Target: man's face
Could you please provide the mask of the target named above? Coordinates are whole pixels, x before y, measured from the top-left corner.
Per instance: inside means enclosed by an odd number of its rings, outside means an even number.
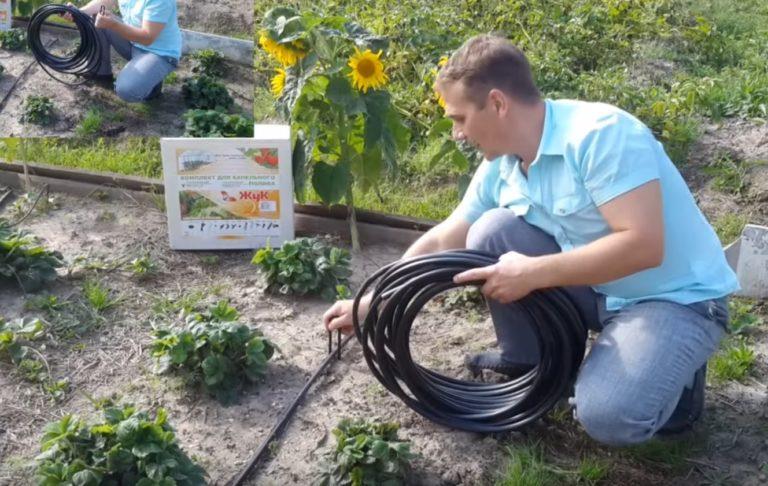
[[[484,157],[488,160],[492,160],[504,154],[501,146],[502,138],[501,127],[501,121],[497,109],[495,111],[487,98],[482,109],[465,95],[465,86],[460,82],[445,83],[438,88],[445,101],[445,115],[453,121],[453,138],[460,141],[465,140],[483,153]]]

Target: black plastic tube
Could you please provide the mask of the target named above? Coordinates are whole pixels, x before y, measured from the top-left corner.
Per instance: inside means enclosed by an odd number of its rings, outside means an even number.
[[[96,73],[101,63],[101,42],[93,20],[86,14],[73,6],[50,4],[41,7],[35,11],[29,21],[27,29],[27,36],[30,49],[36,60],[46,73],[55,79],[66,84],[70,84],[56,77],[49,70],[64,74],[82,76]],[[67,13],[71,15],[80,36],[80,43],[78,48],[73,54],[65,56],[57,56],[48,51],[41,40],[41,29],[47,18],[53,15],[59,16]]]
[[[474,432],[492,433],[520,429],[548,412],[570,389],[584,355],[588,328],[581,314],[566,293],[558,288],[536,291],[517,302],[533,321],[540,352],[540,364],[524,375],[504,383],[485,383],[460,380],[440,374],[414,363],[410,348],[410,332],[415,318],[425,304],[439,293],[458,286],[453,283],[453,276],[468,269],[496,264],[497,258],[486,253],[470,250],[444,252],[397,261],[380,269],[365,282],[356,295],[353,311],[355,333],[362,346],[365,359],[374,376],[389,390],[415,411],[430,420],[449,427]],[[373,293],[369,311],[362,324],[358,316],[360,300],[370,289]],[[474,282],[467,285],[475,285],[483,282]]]

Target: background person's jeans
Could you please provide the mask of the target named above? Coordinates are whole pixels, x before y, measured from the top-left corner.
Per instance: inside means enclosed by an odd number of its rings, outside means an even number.
[[[603,297],[588,287],[569,287],[565,289],[572,297],[592,329],[602,330],[582,364],[575,386],[575,395],[570,401],[575,407],[575,415],[590,436],[603,443],[614,445],[628,445],[645,441],[664,425],[676,407],[685,386],[690,384],[696,372],[716,349],[727,328],[728,315],[726,299],[710,300],[687,305],[663,301],[647,301],[628,306],[618,311],[606,311]],[[485,212],[471,227],[467,239],[467,247],[499,255],[512,251],[534,256],[559,252],[560,248],[551,236],[517,216],[509,209],[499,208]],[[504,305],[494,301],[488,301],[502,356],[505,360],[515,363],[536,364],[540,357],[531,321],[516,303]]]
[[[155,86],[162,82],[166,76],[176,69],[177,63],[176,58],[161,56],[135,47],[130,42],[111,30],[107,29],[96,29],[101,39],[102,60],[97,73],[102,76],[112,74],[112,67],[110,47],[113,47],[118,54],[129,61],[118,75],[115,81],[115,91],[120,98],[128,102],[139,102],[145,100],[150,94]]]

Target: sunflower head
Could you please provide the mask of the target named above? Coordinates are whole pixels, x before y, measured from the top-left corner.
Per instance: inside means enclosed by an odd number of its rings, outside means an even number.
[[[260,35],[259,42],[260,46],[270,55],[286,68],[294,65],[306,56],[307,52],[303,48],[304,44],[297,41],[289,43],[279,43],[270,37],[266,31],[262,31]]]
[[[435,96],[440,107],[444,109],[446,108],[446,104],[445,100],[441,94],[436,90],[434,91],[435,95]]]
[[[286,75],[286,71],[283,69],[278,69],[275,75],[271,81],[271,91],[274,96],[278,98],[282,95],[285,85]]]
[[[378,89],[384,86],[388,81],[388,77],[384,72],[384,66],[380,59],[381,51],[375,54],[369,49],[363,52],[356,49],[354,54],[350,59],[348,64],[351,68],[350,76],[354,88],[367,93],[369,88]]]

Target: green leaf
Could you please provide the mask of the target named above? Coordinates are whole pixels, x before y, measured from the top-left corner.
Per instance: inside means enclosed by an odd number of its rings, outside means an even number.
[[[131,451],[133,455],[140,458],[144,458],[151,454],[157,453],[163,450],[159,445],[153,442],[143,442],[145,443],[140,443],[133,447]]]
[[[348,79],[344,77],[335,76],[330,78],[326,93],[326,95],[331,102],[336,104],[341,107],[344,112],[348,115],[354,115],[366,112],[366,105],[355,89],[354,91]]]
[[[443,135],[443,134],[450,133],[453,127],[453,121],[448,118],[442,118],[435,123],[430,129],[427,135],[427,138],[432,138]]]
[[[212,354],[207,357],[202,363],[202,367],[204,374],[204,378],[206,385],[213,386],[222,382],[225,378],[227,370],[227,360],[224,356]]]
[[[352,166],[352,170],[356,180],[360,185],[362,190],[365,192],[376,186],[382,175],[383,167],[382,151],[379,146],[374,146],[371,150],[367,150],[362,157],[356,159]]]
[[[72,476],[72,484],[75,486],[99,486],[101,480],[101,476],[96,474],[95,472],[89,469],[85,469],[76,473]]]
[[[439,150],[430,160],[428,164],[428,169],[432,170],[452,152],[458,150],[454,141],[449,139],[444,141]]]
[[[334,165],[330,165],[323,162],[318,162],[314,164],[312,178],[313,187],[317,193],[326,204],[330,204],[338,202],[346,195],[347,188],[351,184],[349,162],[342,161]]]

